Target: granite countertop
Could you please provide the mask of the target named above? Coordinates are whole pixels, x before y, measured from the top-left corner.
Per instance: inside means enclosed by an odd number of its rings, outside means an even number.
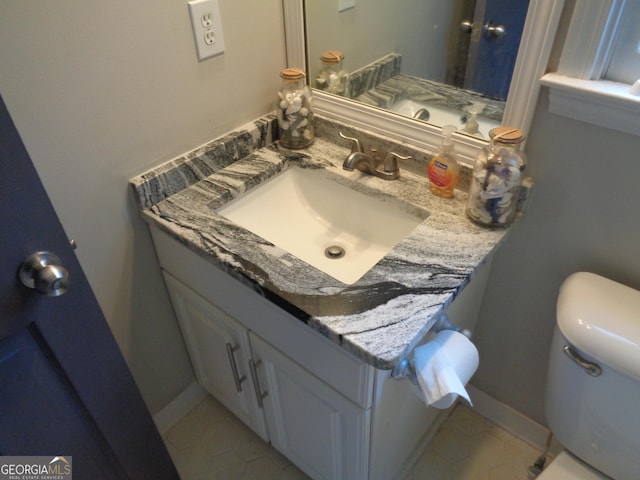
[[[319,137],[310,148],[294,151],[283,150],[273,143],[273,117],[266,118],[130,180],[130,185],[145,221],[165,232],[210,262],[218,266],[328,338],[376,368],[391,369],[414,348],[435,322],[438,313],[447,307],[470,280],[507,233],[509,229],[493,230],[480,228],[467,220],[464,214],[465,192],[456,192],[455,199],[444,199],[429,193],[427,179],[404,170],[399,180],[387,181],[361,173],[344,171],[341,164],[349,152],[345,141],[335,143]],[[429,216],[356,283],[346,285],[219,215],[216,210],[249,189],[286,168],[317,168],[341,182],[348,182],[352,187],[385,201],[395,198],[429,212]]]

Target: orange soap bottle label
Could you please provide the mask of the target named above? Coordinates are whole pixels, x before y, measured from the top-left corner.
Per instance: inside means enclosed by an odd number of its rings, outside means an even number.
[[[450,184],[452,180],[452,173],[448,171],[448,165],[445,164],[435,159],[429,166],[429,173],[428,173],[430,181],[437,185],[437,186],[444,187]]]

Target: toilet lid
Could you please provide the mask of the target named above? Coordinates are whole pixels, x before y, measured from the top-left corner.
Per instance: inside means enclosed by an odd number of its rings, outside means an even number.
[[[568,452],[563,451],[549,464],[537,478],[537,480],[606,480],[610,478],[589,466]]]

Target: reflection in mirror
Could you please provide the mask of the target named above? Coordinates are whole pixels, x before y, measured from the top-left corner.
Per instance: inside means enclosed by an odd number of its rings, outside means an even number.
[[[479,138],[488,138],[488,131],[501,123],[528,7],[529,0],[452,0],[444,2],[437,0],[407,0],[392,2],[385,0],[357,1],[355,7],[340,12],[337,3],[324,0],[305,0],[305,14],[309,81],[312,87],[439,126],[455,125],[459,131]]]
[[[504,110],[502,123],[528,132],[537,104],[540,87],[539,80],[545,71],[565,0],[529,0],[529,6]],[[420,148],[433,151],[442,141],[441,129],[428,123],[336,95],[317,90],[314,99],[315,113],[335,121]],[[313,59],[307,54],[306,41],[307,36],[304,18],[305,0],[282,0],[283,7],[287,61],[287,66],[304,68],[310,73],[310,66],[318,64],[318,57],[322,52],[311,53]],[[488,141],[474,136],[456,134],[458,155],[463,161],[471,164],[479,149]],[[408,30],[420,37],[425,29],[424,25],[398,25],[391,15],[381,32],[369,27],[368,33],[373,36]],[[338,24],[327,31],[326,35],[335,35],[352,27],[347,21],[346,11],[338,16]],[[356,0],[355,8],[360,8],[365,4],[377,2],[381,0]],[[349,47],[349,53],[345,52],[345,64],[354,60],[352,53],[356,50]],[[430,4],[443,5],[453,1],[421,0]],[[392,2],[396,7],[413,0],[399,0]],[[334,46],[318,46],[319,50],[339,48]],[[337,10],[336,1],[326,1]],[[423,47],[423,51],[437,51],[430,47]],[[384,53],[376,51],[374,58],[378,58]],[[370,47],[366,46],[359,51],[365,51]]]

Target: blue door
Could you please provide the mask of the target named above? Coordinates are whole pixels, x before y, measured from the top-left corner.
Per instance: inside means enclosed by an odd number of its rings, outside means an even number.
[[[488,97],[500,100],[506,100],[529,4],[529,0],[478,0],[474,22],[474,33],[470,47],[470,57],[468,63],[465,88],[481,93]]]
[[[134,479],[167,480],[179,477],[107,324],[4,104],[0,96],[0,456],[71,456],[74,479]],[[38,264],[46,269],[20,269],[24,261],[35,252],[54,252],[58,259]]]

